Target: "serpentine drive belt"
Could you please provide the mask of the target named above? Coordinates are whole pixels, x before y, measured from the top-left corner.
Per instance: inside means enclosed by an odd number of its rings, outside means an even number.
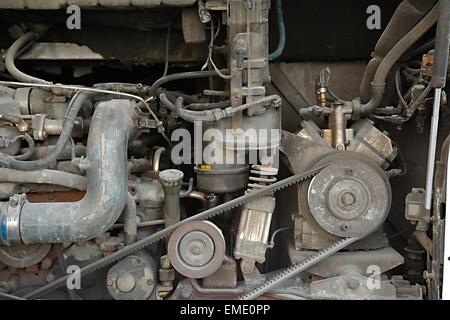
[[[80,268],[80,276],[84,276],[109,265],[162,240],[170,236],[177,228],[190,221],[197,221],[209,219],[241,206],[262,196],[271,195],[278,191],[297,184],[311,178],[321,171],[326,165],[326,164],[307,171],[301,174],[294,175],[257,190],[251,192],[215,207],[207,210],[183,220],[177,223],[157,232],[126,247]],[[252,290],[239,298],[244,300],[254,299],[265,293],[278,285],[283,281],[292,277],[336,252],[344,248],[359,238],[345,238],[335,243],[329,247],[320,251],[303,261],[295,264],[283,271],[279,273],[259,287]],[[20,298],[33,299],[41,297],[58,289],[64,286],[71,275],[66,275],[24,295]]]

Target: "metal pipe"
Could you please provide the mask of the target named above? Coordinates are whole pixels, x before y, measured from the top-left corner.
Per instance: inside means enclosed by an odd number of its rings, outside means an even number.
[[[87,172],[87,191],[85,197],[78,202],[66,203],[31,203],[24,199],[19,203],[20,197],[13,197],[9,203],[3,203],[1,207],[0,220],[1,242],[8,245],[20,244],[53,243],[74,242],[92,239],[110,229],[123,211],[127,200],[128,175],[127,170],[127,148],[130,137],[134,134],[135,128],[134,120],[136,116],[133,110],[134,104],[128,100],[112,100],[107,102],[102,102],[96,108],[93,116],[88,138],[87,157],[82,163]]]
[[[188,196],[192,191],[193,193],[194,182],[194,178],[190,178],[188,184],[188,189],[184,191],[181,191],[180,194],[180,198],[184,198]]]
[[[425,210],[431,210],[432,204],[433,180],[435,161],[436,150],[438,130],[439,118],[439,112],[441,103],[441,99],[442,89],[438,88],[434,90],[435,92],[432,115],[430,132],[429,143],[428,155],[427,166],[426,187],[425,202]]]
[[[344,110],[342,104],[336,104],[332,107],[329,119],[329,127],[332,133],[332,146],[336,149],[340,151],[344,151],[346,147],[346,122]]]
[[[206,194],[202,192],[198,191],[192,191],[185,196],[186,198],[195,199],[199,200],[202,204],[203,207],[206,208],[208,207],[208,201],[206,197]]]
[[[164,147],[158,147],[154,153],[153,160],[153,171],[158,172],[159,172],[160,168],[160,163],[162,155],[166,150]]]
[[[180,194],[181,186],[184,175],[182,171],[174,169],[164,170],[165,171],[160,172],[160,181],[163,188],[164,194],[164,208],[165,226],[168,227],[179,222],[180,220]]]
[[[439,15],[436,33],[435,48],[435,54],[433,66],[433,71],[432,84],[435,90],[432,118],[430,132],[427,168],[426,184],[425,205],[425,210],[431,210],[432,204],[433,183],[435,162],[438,131],[440,106],[441,104],[442,88],[446,86],[446,81],[448,65],[450,38],[450,0],[440,0],[439,5]]]

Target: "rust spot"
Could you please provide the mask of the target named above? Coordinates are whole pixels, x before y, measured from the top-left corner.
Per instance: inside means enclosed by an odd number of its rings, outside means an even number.
[[[76,202],[82,199],[85,195],[85,191],[63,191],[62,192],[58,192],[36,193],[27,193],[27,199],[32,203],[56,202]]]

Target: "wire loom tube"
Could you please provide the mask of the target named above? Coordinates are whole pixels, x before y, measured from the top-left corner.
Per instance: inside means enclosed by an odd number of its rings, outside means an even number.
[[[18,55],[21,49],[22,49],[27,45],[33,42],[39,38],[39,35],[35,32],[32,31],[25,34],[16,40],[11,46],[8,50],[5,59],[5,65],[7,70],[11,76],[20,81],[25,82],[35,83],[42,84],[50,84],[52,83],[39,78],[33,77],[24,73],[17,69],[14,62]]]
[[[252,107],[266,104],[271,103],[278,105],[281,103],[281,98],[277,95],[273,95],[269,96],[235,107],[230,107],[223,109],[218,109],[199,111],[186,110],[183,106],[183,97],[178,97],[176,101],[175,105],[168,99],[166,95],[162,93],[160,96],[160,100],[162,104],[172,111],[176,113],[184,120],[190,122],[198,122],[196,121],[207,123],[219,121],[219,120],[230,117],[234,114]]]

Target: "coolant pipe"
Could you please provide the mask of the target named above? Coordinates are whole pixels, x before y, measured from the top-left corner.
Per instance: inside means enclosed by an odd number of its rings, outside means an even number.
[[[87,151],[87,157],[81,162],[87,173],[87,189],[85,197],[78,202],[64,203],[29,203],[24,196],[13,196],[9,202],[2,203],[0,208],[0,243],[8,245],[25,244],[74,242],[92,239],[110,229],[122,213],[127,201],[128,188],[127,159],[127,150],[128,142],[135,132],[133,102],[126,100],[112,100],[105,102],[101,102],[96,108],[93,116],[88,138]]]
[[[435,91],[431,124],[429,142],[426,183],[425,206],[425,210],[431,210],[432,205],[433,181],[435,162],[438,131],[439,119],[439,115],[441,103],[442,88],[445,88],[446,82],[448,65],[450,38],[450,0],[440,0],[439,5],[439,15],[436,33],[433,68],[433,75],[431,83]]]

